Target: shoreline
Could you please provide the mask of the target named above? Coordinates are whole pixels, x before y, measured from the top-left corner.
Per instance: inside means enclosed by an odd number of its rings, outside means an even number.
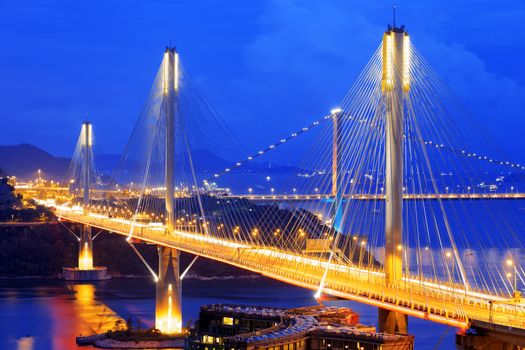
[[[185,342],[187,338],[186,334],[182,337],[173,339],[160,339],[156,340],[152,339],[148,340],[120,340],[109,338],[106,333],[101,333],[88,336],[80,336],[76,337],[76,345],[83,346],[91,345],[97,348],[110,349],[184,349]]]
[[[254,274],[246,275],[239,275],[217,276],[205,276],[193,275],[187,274],[184,279],[193,280],[207,281],[214,280],[222,280],[245,279],[258,279],[264,276]],[[29,275],[27,276],[0,276],[0,280],[63,280],[58,275],[54,276],[49,276]],[[128,280],[151,279],[151,275],[112,275],[111,280]]]

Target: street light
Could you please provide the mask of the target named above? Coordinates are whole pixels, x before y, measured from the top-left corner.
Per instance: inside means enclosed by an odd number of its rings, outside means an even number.
[[[342,111],[342,109],[337,107],[337,108],[332,109],[331,111],[331,115],[335,115],[341,113]]]
[[[507,259],[506,261],[506,265],[513,268],[514,270],[514,277],[513,290],[513,294],[516,295],[517,291],[517,272],[518,274],[517,268],[513,260],[511,259]],[[507,276],[509,278],[509,282],[511,282],[510,279],[512,277],[512,273],[508,271]]]

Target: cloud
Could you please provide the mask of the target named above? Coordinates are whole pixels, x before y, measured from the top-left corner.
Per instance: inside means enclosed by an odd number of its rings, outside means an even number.
[[[121,135],[107,139],[112,152],[118,152],[140,109],[159,61],[166,39],[173,35],[184,56],[184,60],[212,102],[250,150],[268,144],[322,116],[339,102],[380,43],[382,33],[391,17],[391,2],[353,2],[345,0],[272,0],[249,2],[239,0],[171,3],[123,7],[98,1],[89,6],[65,4],[60,1],[43,1],[33,0],[22,5],[15,1],[7,2],[1,15],[0,36],[4,41],[0,72],[5,81],[0,93],[5,102],[2,111],[10,124],[23,126],[22,121],[45,117],[49,123],[61,120],[66,122],[76,115],[80,118],[87,112],[99,119],[100,127],[124,125]],[[520,0],[497,2],[487,0],[443,1],[436,3],[420,0],[399,0],[397,21],[406,23],[415,44],[465,103],[487,127],[496,129],[496,136],[507,150],[525,148],[519,132],[525,128],[524,88],[525,74],[521,67],[521,58],[525,53],[525,43],[522,39],[521,20],[525,14],[525,4]],[[521,153],[516,152],[513,158],[523,162]],[[29,140],[38,144],[52,141],[35,139]],[[29,141],[24,134],[17,136],[20,141]],[[55,149],[65,148],[53,141]]]
[[[231,82],[231,90],[235,91],[236,101],[232,115],[242,115],[245,123],[251,123],[253,135],[257,134],[259,142],[269,142],[277,140],[289,132],[299,128],[324,115],[339,102],[353,82],[360,70],[380,43],[383,26],[371,23],[360,13],[351,11],[342,13],[340,7],[343,3],[331,3],[311,1],[268,1],[258,21],[258,35],[247,45],[243,54],[244,76]]]
[[[337,103],[347,90],[379,44],[385,27],[381,22],[386,19],[374,14],[377,10],[376,5],[363,5],[359,7],[346,1],[297,1],[267,0],[258,21],[258,33],[245,49],[244,56],[245,76],[231,81],[231,90],[235,91],[236,102],[230,110],[233,115],[241,115],[255,127],[252,133],[265,134],[269,143],[285,133],[321,116]],[[505,40],[497,41],[490,29],[502,34],[518,25],[516,15],[522,13],[521,4],[514,2],[515,10],[490,6],[484,0],[476,13],[472,9],[478,2],[450,5],[413,2],[404,8],[403,19],[410,19],[409,28],[415,44],[481,123],[488,129],[493,129],[494,135],[513,158],[520,162],[520,153],[513,150],[525,147],[519,135],[525,128],[525,89],[520,83],[496,71],[490,71],[482,56],[468,47],[479,44],[485,36],[487,46],[501,45]],[[461,26],[482,27],[481,21],[485,21],[486,31],[482,33],[470,31]],[[458,17],[463,18],[463,23],[457,24]],[[487,23],[492,14],[494,23]],[[483,52],[490,57],[491,52]],[[515,24],[504,24],[509,21]]]

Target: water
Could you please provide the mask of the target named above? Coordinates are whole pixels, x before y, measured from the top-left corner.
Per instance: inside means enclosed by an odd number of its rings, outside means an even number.
[[[34,350],[91,349],[87,347],[76,347],[75,336],[82,334],[91,334],[102,329],[111,328],[117,317],[139,319],[146,326],[152,326],[154,314],[154,285],[152,281],[143,279],[133,280],[118,279],[87,284],[71,284],[57,280],[29,279],[31,280],[0,280],[0,349]],[[200,305],[212,303],[236,303],[240,304],[291,307],[314,305],[313,292],[264,278],[247,279],[198,280],[188,279],[183,282],[183,324],[197,319]],[[411,318],[409,322],[410,332],[416,336],[416,350],[437,349],[455,349],[454,338],[455,329],[423,320]],[[377,311],[372,307],[348,301],[333,301],[326,304],[338,306],[347,306],[357,311],[360,315],[362,323],[375,324]]]

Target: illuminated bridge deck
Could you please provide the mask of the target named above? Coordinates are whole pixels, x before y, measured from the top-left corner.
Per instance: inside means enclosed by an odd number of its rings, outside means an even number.
[[[502,298],[482,292],[471,290],[467,291],[459,285],[453,287],[445,282],[407,278],[395,286],[385,284],[384,274],[378,271],[341,264],[284,251],[217,238],[203,234],[175,231],[170,235],[166,234],[164,227],[144,225],[136,223],[132,226],[129,220],[108,217],[100,214],[86,214],[81,211],[74,211],[69,208],[60,207],[56,213],[64,220],[85,224],[126,236],[132,231],[133,237],[144,241],[173,248],[256,272],[274,279],[313,290],[318,290],[325,271],[327,272],[323,289],[324,293],[391,310],[399,311],[408,315],[461,328],[467,328],[471,322],[488,322],[495,325],[508,326],[525,329],[525,314],[523,305],[515,305]],[[492,306],[490,301],[496,301]]]
[[[525,193],[451,193],[447,194],[404,194],[403,199],[406,200],[483,200],[508,199],[525,199]],[[262,195],[244,194],[242,195],[231,195],[230,197],[250,199],[256,201],[297,201],[320,200],[333,200],[334,196],[325,194],[299,194],[295,195],[291,194],[287,195],[279,194]],[[385,200],[385,195],[381,194],[355,194],[353,195],[344,195],[342,198],[352,200],[365,200],[374,201]]]
[[[473,193],[405,193],[403,196],[404,200],[435,200],[439,199],[444,200],[483,200],[512,199],[522,200],[525,199],[525,192],[519,192],[503,193],[499,192],[487,193]],[[317,200],[333,200],[334,196],[331,194],[322,193],[306,194],[276,194],[231,194],[224,197],[249,199],[256,201],[294,201]],[[21,186],[16,189],[23,192],[35,192],[66,193],[70,192],[70,188],[64,187],[34,186]],[[119,190],[99,189],[90,189],[90,192],[94,194],[100,193],[135,197],[139,197],[140,193],[135,193],[124,188]],[[343,195],[343,199],[360,200],[385,200],[385,194],[356,194],[348,195]],[[164,198],[165,191],[157,191],[151,192],[158,196]],[[176,198],[181,197],[181,193],[175,193]]]

